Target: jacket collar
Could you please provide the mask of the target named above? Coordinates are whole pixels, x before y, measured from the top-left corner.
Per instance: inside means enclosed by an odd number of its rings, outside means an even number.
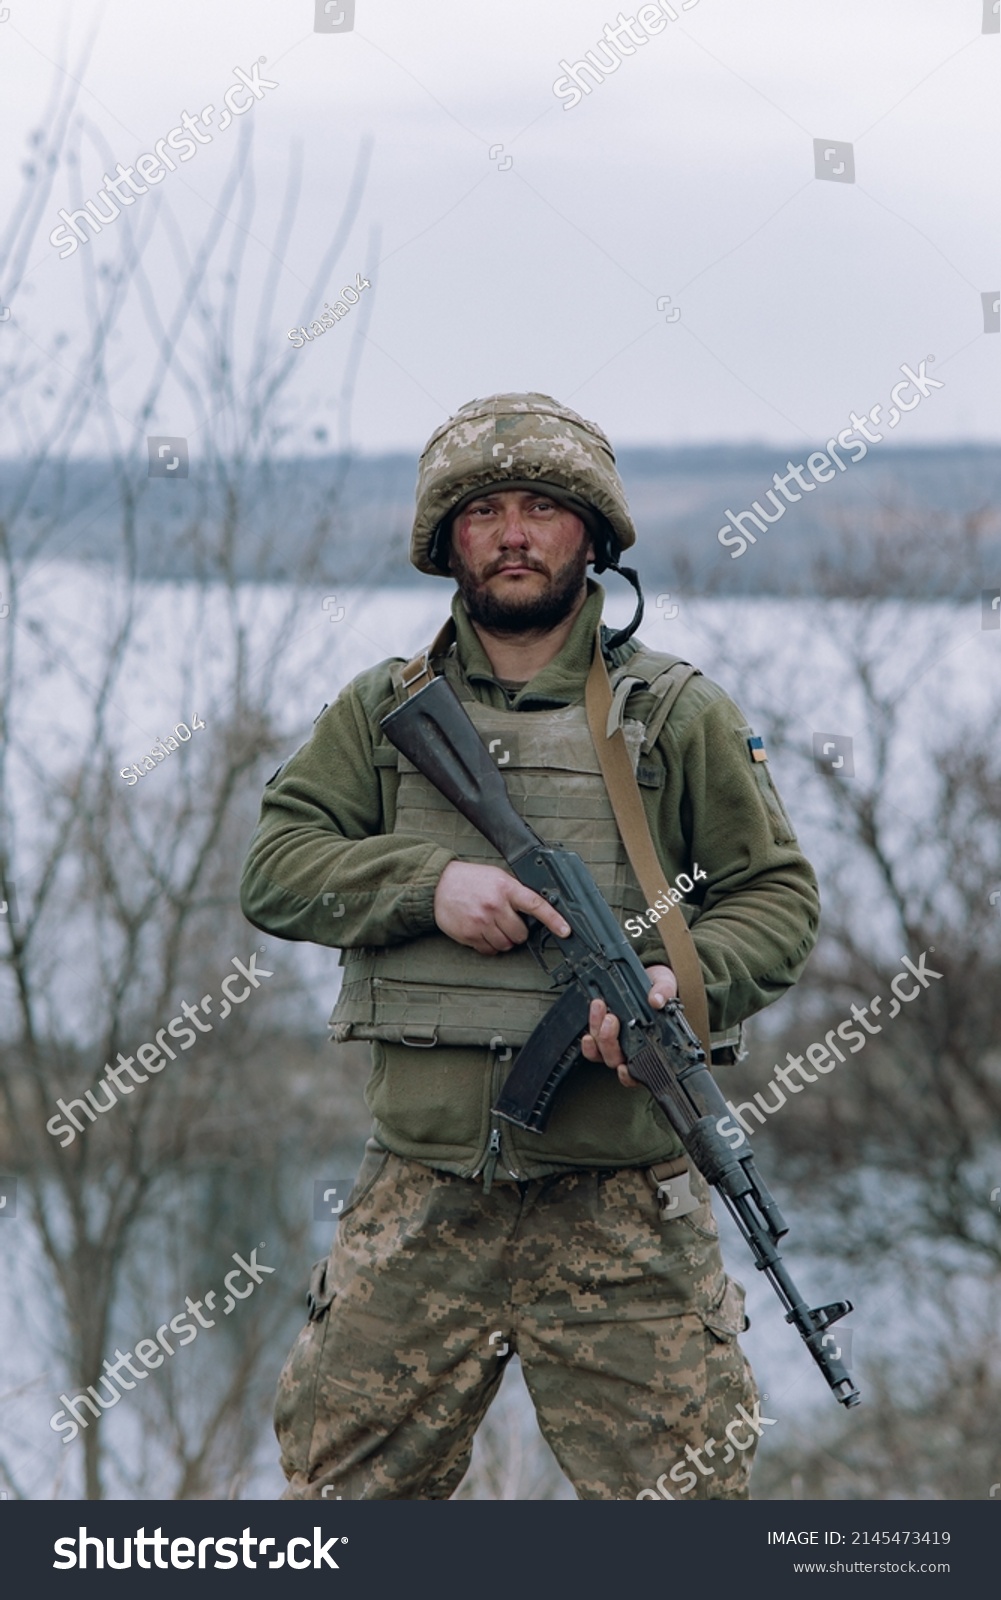
[[[568,705],[582,698],[588,671],[591,663],[595,636],[603,609],[604,589],[590,577],[587,581],[588,596],[560,653],[533,677],[518,694],[512,703],[515,709],[528,709],[530,704],[539,708]],[[456,631],[456,653],[459,664],[469,682],[482,682],[500,688],[498,680],[470,620],[460,596],[457,592],[452,601],[452,614]]]

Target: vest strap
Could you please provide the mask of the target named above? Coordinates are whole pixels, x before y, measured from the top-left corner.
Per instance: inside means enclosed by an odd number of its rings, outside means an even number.
[[[625,702],[634,687],[645,686],[659,703],[646,722],[642,750],[645,755],[654,747],[682,689],[692,676],[701,676],[701,669],[681,658],[665,653],[654,654],[642,645],[625,663],[611,672],[610,679],[614,692],[607,728],[609,738],[621,723],[625,713]]]
[[[634,687],[643,685],[645,680],[631,676],[622,676],[617,682],[606,721],[606,737],[610,738],[622,725],[626,700]]]
[[[450,616],[438,632],[429,646],[408,661],[401,670],[400,679],[401,686],[406,698],[410,698],[431,681],[434,675],[432,660],[446,655],[456,639],[456,633],[454,621]]]
[[[621,727],[616,727],[610,736],[607,731],[612,703],[611,686],[598,632],[584,696],[589,728],[618,828],[637,879],[650,905],[669,892],[653,842]],[[699,958],[691,934],[676,903],[656,924],[670,965],[679,983],[679,997],[684,1004],[692,1027],[703,1046],[708,1062],[711,1058],[707,999]]]
[[[652,749],[683,688],[693,676],[701,675],[700,670],[689,663],[679,661],[650,686],[652,693],[660,695],[659,704],[647,723],[642,752],[647,753]]]

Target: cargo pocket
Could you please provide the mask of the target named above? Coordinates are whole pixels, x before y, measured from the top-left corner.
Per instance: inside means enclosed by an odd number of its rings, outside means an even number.
[[[279,1378],[274,1411],[274,1428],[281,1450],[283,1472],[289,1480],[309,1480],[324,1348],[328,1332],[329,1309],[335,1297],[335,1291],[328,1281],[328,1259],[314,1264],[310,1277],[307,1299],[307,1320],[287,1357]]]
[[[313,1265],[306,1298],[308,1323],[318,1322],[326,1313],[335,1296],[335,1290],[328,1286],[328,1257]]]
[[[745,1310],[744,1286],[727,1276],[723,1293],[715,1305],[699,1312],[705,1331],[705,1374],[703,1436],[729,1442],[729,1461],[726,1452],[715,1464],[715,1475],[706,1483],[706,1498],[747,1498],[751,1466],[758,1442],[756,1431],[742,1426],[740,1436],[730,1431],[735,1422],[749,1422],[758,1415],[760,1397],[753,1373],[739,1342],[739,1336],[750,1325]]]
[[[731,1342],[751,1325],[745,1311],[745,1289],[737,1280],[727,1277],[723,1294],[715,1306],[699,1313],[706,1327],[722,1342]]]

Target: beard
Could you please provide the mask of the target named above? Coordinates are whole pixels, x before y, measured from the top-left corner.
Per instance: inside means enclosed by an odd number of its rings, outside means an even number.
[[[550,577],[544,589],[533,596],[522,599],[516,597],[502,598],[491,593],[486,586],[487,582],[504,564],[501,560],[488,567],[482,579],[477,579],[456,548],[452,550],[451,569],[470,620],[491,632],[513,634],[535,631],[546,632],[561,624],[574,608],[585,585],[589,550],[589,539],[584,534],[578,552]],[[540,572],[547,570],[539,563],[529,560],[523,563]]]

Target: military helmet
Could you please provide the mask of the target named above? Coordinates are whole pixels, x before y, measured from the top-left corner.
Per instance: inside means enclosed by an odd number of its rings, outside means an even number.
[[[533,392],[498,394],[466,403],[432,434],[420,458],[416,491],[417,504],[410,551],[412,565],[431,575],[448,575],[449,518],[468,501],[491,490],[522,489],[543,491],[581,516],[594,542],[596,571],[600,572],[636,541],[636,536],[611,446],[601,429],[547,395]]]

